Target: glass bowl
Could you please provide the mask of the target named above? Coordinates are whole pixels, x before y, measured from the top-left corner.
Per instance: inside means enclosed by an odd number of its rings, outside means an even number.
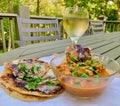
[[[94,97],[100,95],[105,89],[109,84],[111,81],[115,76],[115,75],[118,71],[120,66],[119,65],[115,60],[105,56],[100,55],[96,55],[95,53],[94,57],[98,58],[101,63],[106,67],[107,71],[109,74],[110,75],[106,77],[92,78],[87,78],[77,77],[71,76],[64,74],[56,69],[56,65],[57,66],[63,62],[66,58],[65,55],[58,55],[53,58],[50,62],[50,65],[53,70],[55,75],[59,81],[60,83],[65,89],[68,93],[78,97],[85,97],[89,98],[90,97]]]

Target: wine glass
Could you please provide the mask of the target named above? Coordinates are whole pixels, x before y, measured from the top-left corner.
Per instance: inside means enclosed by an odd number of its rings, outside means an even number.
[[[84,34],[87,29],[89,25],[89,17],[88,12],[85,8],[81,7],[81,8],[77,6],[75,7],[70,7],[66,8],[63,18],[63,25],[65,30],[69,36],[72,41],[73,44],[77,44],[78,41],[80,37]]]

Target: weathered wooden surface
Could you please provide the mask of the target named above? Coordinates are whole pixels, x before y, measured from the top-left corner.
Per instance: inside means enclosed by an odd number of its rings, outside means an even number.
[[[104,29],[104,25],[103,21],[90,21],[91,30],[92,32],[90,33],[95,34],[101,34],[105,32]]]
[[[2,64],[7,61],[11,61],[20,58],[34,58],[32,57],[38,58],[44,56],[53,55],[51,54],[59,53],[63,53],[66,47],[67,46],[72,43],[71,42],[69,39],[64,39],[66,40],[58,40],[50,42],[46,42],[42,43],[34,44],[21,47],[18,48],[0,55],[0,65],[4,65]],[[120,63],[120,32],[116,32],[112,33],[99,35],[85,36],[80,38],[79,43],[85,47],[90,47],[92,50],[92,52],[97,53],[108,56],[115,59],[116,60]]]
[[[63,26],[62,21],[63,19],[59,17],[54,17],[38,16],[31,15],[27,12],[25,12],[25,10],[28,11],[27,9],[22,9],[18,8],[16,9],[15,7],[15,11],[19,10],[18,11],[22,10],[21,11],[21,14],[20,11],[17,16],[17,14],[16,14],[0,13],[0,20],[1,21],[4,21],[3,22],[3,24],[1,24],[1,22],[0,23],[0,30],[1,36],[5,37],[4,36],[5,34],[9,34],[12,38],[12,35],[20,35],[17,33],[17,29],[16,20],[19,14],[19,16],[22,18],[27,18],[41,20],[41,19],[44,20],[42,19],[49,20],[55,19],[57,18],[59,22],[60,28],[61,29],[60,32],[62,34],[60,34],[62,38],[68,38],[64,30],[63,31]],[[104,21],[105,28],[105,32],[111,32],[120,31],[118,30],[120,26],[120,21]],[[6,19],[9,20],[13,21],[11,22],[16,24],[11,24],[13,25],[11,26],[8,21],[7,25],[8,23],[8,27],[6,31],[8,32],[4,33],[4,28],[6,24],[5,23]],[[3,51],[3,48],[5,52],[7,51],[6,47],[7,45],[5,41],[3,40],[2,40],[5,46],[2,48],[1,48]],[[15,44],[14,39],[10,39],[12,40],[11,43],[12,41],[11,46],[12,44],[14,49]],[[91,34],[89,30],[88,29],[87,33],[84,34],[89,35]],[[90,22],[94,21],[95,20],[90,20]],[[17,40],[19,36],[16,36]],[[16,28],[15,29],[15,30],[12,29]],[[2,47],[3,43],[2,45],[0,45]]]
[[[60,28],[58,23],[58,19],[50,20],[40,20],[32,19],[18,18],[20,17],[17,18],[18,30],[20,39],[19,44],[21,46],[23,46],[29,42],[28,44],[30,44],[30,40],[32,44],[33,43],[34,43],[42,41],[47,41],[52,40],[61,39],[60,32]],[[29,36],[27,35],[26,37],[26,33],[30,34],[29,35]],[[27,24],[27,29],[26,27]],[[28,26],[29,24],[29,28]]]
[[[2,38],[3,50],[5,52],[6,52],[6,48],[5,37],[4,31],[3,22],[2,18],[0,18],[0,26]]]

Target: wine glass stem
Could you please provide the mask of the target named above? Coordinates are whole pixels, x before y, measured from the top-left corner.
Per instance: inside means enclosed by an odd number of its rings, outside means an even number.
[[[74,41],[74,44],[77,44],[77,41]]]
[[[77,44],[78,41],[76,40],[72,40],[72,44]]]

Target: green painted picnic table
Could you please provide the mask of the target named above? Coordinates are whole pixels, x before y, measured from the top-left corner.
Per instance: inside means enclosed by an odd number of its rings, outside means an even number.
[[[3,65],[4,62],[9,61],[10,61],[21,58],[39,58],[44,56],[48,56],[57,53],[64,53],[66,46],[70,45],[71,44],[71,40],[69,39],[64,39],[62,40],[58,40],[50,42],[46,42],[34,44],[29,45],[20,47],[16,49],[12,50],[9,52],[4,53],[0,55],[0,65]],[[95,53],[105,55],[110,57],[118,61],[120,65],[120,32],[114,32],[112,33],[106,33],[99,35],[95,35],[85,36],[81,37],[78,43],[79,44],[80,44],[84,47],[89,47],[91,48],[93,53]]]

